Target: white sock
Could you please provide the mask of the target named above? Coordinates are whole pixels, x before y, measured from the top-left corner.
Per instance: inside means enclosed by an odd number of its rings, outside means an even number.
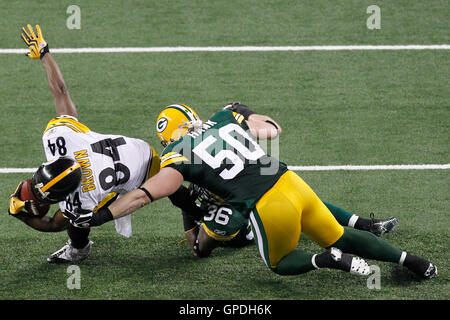
[[[399,260],[399,264],[402,265],[403,265],[404,262],[407,255],[407,252],[403,251]]]
[[[359,216],[358,216],[354,214],[353,214],[348,223],[348,227],[350,227],[354,228],[355,223],[356,223],[359,218]]]
[[[311,260],[311,261],[313,265],[316,269],[320,269],[317,265],[315,261],[315,259],[317,255],[318,254],[314,254]]]

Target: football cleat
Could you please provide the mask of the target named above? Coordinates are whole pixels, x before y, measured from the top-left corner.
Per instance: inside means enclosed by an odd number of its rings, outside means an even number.
[[[329,249],[329,253],[336,264],[332,268],[338,269],[349,272],[352,274],[355,274],[365,276],[370,274],[370,266],[361,258],[352,256],[344,253],[338,248],[333,247]]]
[[[87,258],[90,253],[93,242],[89,240],[88,244],[84,248],[80,249],[75,248],[71,245],[71,241],[69,239],[64,247],[55,252],[47,258],[47,263],[65,264],[72,263],[76,263],[80,262],[86,258]]]
[[[362,259],[358,257],[353,257],[352,260],[350,269],[350,273],[353,274],[361,275],[366,276],[370,274],[370,266]]]
[[[394,230],[395,226],[397,225],[399,221],[397,218],[393,217],[384,220],[380,220],[374,219],[374,214],[372,213],[371,212],[370,216],[372,220],[369,231],[379,237]]]
[[[423,278],[427,279],[431,279],[432,278],[437,277],[438,273],[437,266],[431,263],[429,263],[429,265],[427,269],[423,275]]]
[[[400,263],[418,276],[424,279],[430,279],[436,277],[438,274],[437,266],[426,259],[416,256],[409,254],[407,254],[404,260],[405,261]]]

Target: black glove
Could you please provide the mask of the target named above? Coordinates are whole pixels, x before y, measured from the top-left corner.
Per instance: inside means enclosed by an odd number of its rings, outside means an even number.
[[[223,110],[230,110],[234,112],[238,113],[244,116],[244,119],[247,120],[250,115],[255,113],[255,112],[251,110],[245,105],[239,102],[235,102],[229,104],[224,107],[223,106]]]
[[[111,211],[106,207],[104,207],[95,212],[78,208],[74,210],[74,212],[67,211],[64,213],[68,218],[73,226],[80,228],[88,228],[101,225],[113,219]]]
[[[91,226],[91,222],[94,212],[89,210],[80,209],[76,208],[73,212],[67,210],[63,213],[69,220],[72,225],[79,228],[90,228]]]

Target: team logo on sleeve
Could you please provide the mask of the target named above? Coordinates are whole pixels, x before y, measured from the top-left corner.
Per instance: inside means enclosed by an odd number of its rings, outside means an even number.
[[[168,123],[168,119],[164,117],[163,117],[158,120],[156,128],[159,133],[163,132],[166,128]]]

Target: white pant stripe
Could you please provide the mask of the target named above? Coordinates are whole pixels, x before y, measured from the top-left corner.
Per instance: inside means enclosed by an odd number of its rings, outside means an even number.
[[[268,265],[268,260],[264,253],[264,249],[262,237],[259,227],[254,216],[253,212],[254,211],[250,212],[250,220],[252,224],[253,228],[254,232],[255,231],[258,244],[258,248],[261,256],[263,259],[263,260],[267,267]]]

